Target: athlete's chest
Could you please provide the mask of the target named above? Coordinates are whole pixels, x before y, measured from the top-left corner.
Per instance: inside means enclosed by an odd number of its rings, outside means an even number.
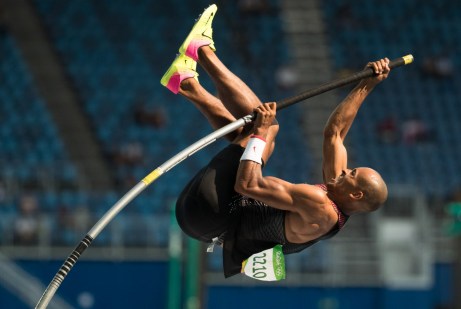
[[[329,207],[314,207],[303,212],[296,213],[288,212],[285,217],[285,236],[289,242],[302,243],[316,239],[328,233],[337,225],[338,215],[335,210]]]

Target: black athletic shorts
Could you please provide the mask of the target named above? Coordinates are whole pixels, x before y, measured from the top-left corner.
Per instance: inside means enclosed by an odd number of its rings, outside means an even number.
[[[230,144],[216,155],[207,166],[201,169],[187,185],[180,195],[176,205],[176,216],[178,223],[182,229],[187,235],[200,241],[209,242],[215,237],[219,237],[223,233],[239,219],[239,209],[231,206],[233,200],[240,195],[234,191],[234,185],[241,155],[243,154],[244,148],[239,145],[234,144]]]

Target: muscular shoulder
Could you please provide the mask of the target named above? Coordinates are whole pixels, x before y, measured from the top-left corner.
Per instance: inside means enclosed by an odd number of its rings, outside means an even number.
[[[307,203],[312,206],[317,205],[322,205],[329,200],[328,199],[328,198],[325,191],[321,188],[315,185],[303,184],[297,184],[295,190],[298,201],[298,202],[302,203],[303,202]]]
[[[337,215],[334,209],[333,209],[326,193],[323,189],[317,186],[304,184],[302,185],[297,185],[298,195],[295,210],[291,214],[287,215],[287,221],[286,225],[287,233],[287,237],[290,241],[299,242],[303,242],[315,239],[327,233],[337,221]]]

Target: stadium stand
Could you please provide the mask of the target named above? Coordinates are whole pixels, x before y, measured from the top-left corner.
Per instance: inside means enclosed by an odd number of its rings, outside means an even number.
[[[455,73],[461,66],[460,60],[455,55],[459,53],[461,46],[458,39],[461,25],[459,5],[452,1],[439,1],[435,3],[423,3],[415,1],[377,3],[358,0],[345,3],[338,1],[322,2],[325,20],[330,39],[332,56],[338,73],[345,69],[360,67],[363,61],[377,59],[386,56],[392,59],[411,53],[416,59],[414,66],[406,68],[405,80],[401,74],[395,74],[378,88],[361,111],[351,131],[350,147],[354,160],[360,165],[370,165],[383,172],[383,177],[390,183],[412,184],[420,187],[430,196],[447,196],[461,185],[461,177],[457,172],[460,168],[460,147],[461,143],[457,118],[460,116],[459,101],[459,76]],[[381,13],[378,21],[372,17],[377,10]],[[383,140],[381,134],[393,134]]]
[[[17,214],[17,200],[20,193],[30,189],[48,190],[50,184],[60,183],[59,188],[74,187],[77,180],[75,167],[69,160],[56,128],[41,98],[36,89],[14,40],[5,29],[1,29],[0,36],[0,51],[2,58],[0,65],[1,76],[0,95],[0,140],[0,152],[2,204],[0,208],[0,230],[3,238],[9,233],[5,231]]]
[[[58,192],[36,192],[41,211],[56,216],[48,223],[52,231],[62,230],[56,210],[63,207],[72,213],[81,203],[97,211],[92,215],[99,218],[122,194],[154,168],[193,142],[211,132],[208,125],[193,107],[178,96],[174,96],[160,86],[159,80],[197,14],[208,3],[200,2],[177,6],[172,2],[135,1],[128,7],[124,1],[105,1],[76,3],[47,0],[33,2],[76,90],[94,131],[114,171],[118,186],[109,192],[87,192],[78,190]],[[396,74],[378,89],[359,115],[349,139],[351,158],[360,165],[370,165],[381,171],[389,183],[413,183],[421,186],[428,194],[447,195],[461,183],[456,171],[459,167],[458,103],[457,76],[434,76],[433,66],[429,68],[417,65],[407,69],[412,79],[404,80]],[[359,67],[364,59],[373,59],[385,56],[392,58],[411,52],[418,59],[433,60],[459,50],[459,43],[452,39],[459,31],[456,10],[449,1],[439,2],[435,11],[411,1],[404,3],[409,7],[378,24],[366,17],[375,7],[359,0],[346,4],[332,0],[323,7],[330,37],[331,51],[337,71]],[[2,157],[5,161],[22,163],[9,165],[1,172],[6,176],[12,175],[22,183],[31,182],[37,169],[52,165],[54,181],[60,183],[72,182],[77,177],[71,163],[67,162],[64,149],[52,121],[46,112],[12,38],[5,31],[2,35],[2,48],[6,57],[2,62],[3,80],[2,91],[4,114],[12,115],[2,125]],[[283,98],[291,93],[276,87],[275,71],[289,59],[289,49],[284,44],[278,4],[272,0],[270,10],[256,13],[241,12],[237,5],[221,6],[215,25],[215,36],[218,52],[225,62],[266,100]],[[192,175],[222,145],[221,141],[206,148],[157,182],[128,206],[125,214],[120,216],[120,226],[130,245],[140,244],[130,217],[142,214],[164,216],[182,187]],[[278,148],[266,172],[297,182],[309,181],[309,169],[315,168],[307,154],[301,155],[307,147],[298,140],[305,140],[298,128],[301,121],[299,109],[295,106],[280,113],[282,147]],[[403,138],[404,122],[415,117],[429,126],[423,141]],[[391,141],[379,139],[378,125],[392,118],[396,139]],[[52,241],[72,245],[84,232],[70,228],[65,237]],[[2,211],[11,215],[2,218],[10,224],[16,211],[17,198],[6,202]],[[422,29],[427,33],[439,34],[436,38],[440,44],[430,44],[428,36],[421,33]],[[106,244],[113,242],[104,232],[95,244]],[[200,80],[208,88],[212,87],[211,82],[201,70]],[[459,68],[459,60],[448,56],[448,65]],[[161,227],[151,235],[166,235],[166,226]],[[140,119],[138,111],[147,111],[153,117]],[[404,13],[416,6],[418,14],[408,16]],[[166,240],[160,236],[151,242],[165,245]],[[33,134],[24,142],[20,142],[23,134]],[[447,15],[445,19],[435,18],[439,14]],[[400,28],[411,29],[415,31],[395,31]],[[64,162],[62,167],[56,168],[56,162]],[[146,229],[158,225],[145,223]],[[12,127],[20,121],[22,128]],[[35,129],[26,129],[30,123]],[[25,156],[19,160],[20,152]]]
[[[175,2],[137,1],[127,6],[125,1],[68,2],[50,0],[33,2],[87,115],[115,175],[117,185],[111,192],[92,192],[63,188],[64,192],[43,192],[37,189],[33,193],[40,202],[40,210],[56,218],[46,223],[52,231],[66,230],[59,222],[59,214],[67,212],[73,213],[78,205],[85,204],[91,209],[96,209],[94,216],[100,216],[132,186],[154,168],[200,138],[212,132],[208,124],[198,112],[180,96],[174,96],[159,84],[160,78],[174,57],[178,47],[191,27],[196,16],[208,3],[204,1],[188,2],[179,6]],[[277,100],[289,95],[289,91],[276,86],[276,71],[289,57],[283,37],[277,1],[272,1],[268,11],[243,13],[236,4],[222,6],[215,22],[215,39],[220,57],[265,100]],[[224,142],[218,141],[187,160],[148,189],[126,208],[127,216],[140,214],[161,216],[169,211],[172,201],[195,171],[209,160]],[[275,154],[266,172],[295,181],[305,181],[309,174],[310,163],[308,155],[302,153],[306,145],[298,141],[304,140],[298,126],[301,120],[296,106],[279,114],[283,129],[279,135],[284,144]],[[43,110],[45,116],[37,118],[46,132],[40,134],[47,142],[37,140],[37,151],[25,151],[29,155],[22,161],[31,163],[13,166],[15,177],[27,177],[40,164],[64,161],[65,153],[52,122]],[[27,83],[4,89],[3,93],[11,99],[11,93],[28,94],[31,98],[19,98],[22,103],[33,101],[40,103],[40,99],[33,89],[33,81],[27,76]],[[61,168],[52,167],[59,174],[55,181],[61,183],[78,176],[70,163]],[[70,227],[64,237],[53,242],[71,245],[83,234]],[[29,145],[16,138],[7,138],[4,159],[21,151],[10,144]],[[8,64],[4,76],[12,79],[11,65],[23,69],[18,74],[28,75],[25,65]],[[200,82],[213,91],[211,80],[200,70]],[[128,234],[133,224],[121,214],[122,225]],[[15,51],[10,38],[3,43],[15,60]],[[157,235],[167,235],[164,227],[152,232]],[[100,244],[112,242],[102,234]],[[165,245],[166,239],[158,239],[158,243]],[[5,123],[5,135],[9,133]],[[2,61],[2,65],[7,66],[8,62]],[[39,131],[28,130],[38,135]],[[280,44],[272,45],[276,39]]]
[[[1,140],[0,151],[2,166],[2,178],[6,181],[11,177],[19,182],[18,186],[24,187],[33,186],[40,186],[40,172],[50,175],[57,181],[63,183],[70,183],[75,180],[74,167],[68,159],[56,128],[44,104],[35,87],[27,68],[24,63],[12,37],[5,31],[1,31],[0,36],[0,44],[2,59],[0,65],[2,81],[0,91],[2,121],[0,127]],[[60,173],[54,173],[54,169],[59,169]]]
[[[48,261],[56,248],[75,246],[96,221],[136,183],[154,168],[211,131],[201,115],[180,96],[174,96],[160,85],[159,81],[199,12],[210,3],[204,0],[190,1],[109,0],[87,1],[31,0],[72,85],[113,173],[116,186],[109,191],[95,192],[78,188],[78,163],[69,160],[59,134],[14,40],[6,29],[0,29],[0,138],[0,245],[6,250],[17,247],[21,254],[24,246],[38,246],[42,259]],[[390,184],[412,184],[421,187],[425,195],[444,199],[461,186],[460,139],[459,77],[455,73],[461,64],[456,54],[460,53],[461,13],[456,1],[443,0],[430,3],[413,0],[380,2],[361,0],[343,1],[318,1],[323,12],[334,69],[339,76],[363,66],[364,62],[387,56],[392,59],[412,52],[417,62],[405,69],[405,75],[395,74],[375,91],[361,110],[348,138],[350,160],[359,165],[369,165],[379,170]],[[217,1],[219,9],[214,28],[217,51],[226,64],[253,88],[263,101],[278,100],[294,93],[277,85],[276,71],[290,60],[292,51],[285,41],[281,15],[282,0],[266,0],[269,6],[260,11],[243,11],[236,1]],[[179,192],[196,170],[207,162],[224,142],[218,141],[199,152],[165,175],[129,204],[94,241],[95,252],[92,258],[111,247],[101,259],[121,261],[130,248],[140,256],[146,252],[135,250],[147,247],[167,251],[172,207]],[[295,291],[308,281],[320,287],[322,297],[344,292],[324,288],[330,283],[335,284],[360,282],[361,273],[380,281],[376,273],[380,271],[372,237],[364,232],[376,231],[357,220],[358,229],[351,228],[354,242],[346,242],[340,251],[328,251],[335,246],[321,243],[299,254],[287,256],[287,270],[295,277],[300,274]],[[310,138],[299,129],[303,120],[300,106],[293,106],[279,114],[280,129],[278,147],[265,172],[295,182],[313,182],[310,171],[321,168],[306,151]],[[207,255],[208,270],[221,274],[221,249],[217,247],[218,254]],[[15,229],[27,224],[38,238],[20,238]],[[199,80],[206,88],[213,89],[211,81],[201,69]],[[388,289],[376,297],[391,308]],[[335,306],[328,298],[320,298],[318,305]],[[342,98],[348,91],[347,87],[338,91]],[[361,241],[370,241],[370,247],[362,246]],[[316,281],[316,274],[327,281]],[[249,299],[256,299],[253,288]],[[357,300],[362,297],[347,297],[342,298]],[[370,294],[377,295],[374,285]],[[329,269],[332,275],[323,277]]]

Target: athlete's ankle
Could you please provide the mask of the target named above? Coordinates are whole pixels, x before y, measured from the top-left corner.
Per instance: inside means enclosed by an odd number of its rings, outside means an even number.
[[[189,45],[186,51],[185,50],[185,55],[186,55],[195,61],[198,61],[200,57],[202,49],[207,48],[211,50],[210,45],[210,41],[202,39],[196,39],[198,40],[193,40]]]
[[[213,52],[211,48],[208,45],[204,45],[197,49],[197,56],[198,54],[197,61],[199,62],[204,59],[207,58],[207,54],[210,52]]]
[[[179,89],[183,91],[189,92],[193,90],[195,86],[194,87],[194,83],[195,79],[193,78],[187,78],[182,80],[179,86]]]

